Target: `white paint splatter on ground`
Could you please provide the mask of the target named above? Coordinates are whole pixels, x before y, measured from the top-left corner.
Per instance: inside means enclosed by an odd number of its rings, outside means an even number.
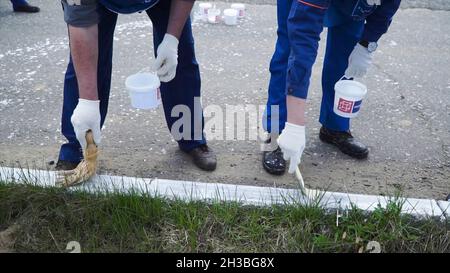
[[[47,56],[49,51],[55,52],[68,49],[68,37],[59,38],[52,41],[50,38],[46,38],[46,40],[35,44],[31,46],[27,46],[24,48],[20,48],[9,50],[4,53],[4,56],[10,56],[19,57],[29,55],[31,55],[26,53],[36,53],[41,56]],[[36,54],[31,56],[27,56],[33,58],[37,58]]]
[[[10,99],[5,99],[0,101],[0,105],[5,106],[6,106],[11,103],[12,100]]]
[[[127,31],[145,28],[150,28],[150,30],[152,26],[152,22],[149,20],[138,20],[140,21],[135,21],[122,24],[116,26],[116,34],[122,34],[122,32]],[[127,32],[126,34],[132,34],[128,32]]]
[[[47,56],[52,53],[63,50],[67,50],[69,48],[68,37],[61,37],[55,39],[47,38],[43,41],[35,43],[35,44],[13,49],[8,50],[5,52],[0,54],[0,59],[8,56],[17,57],[26,56],[30,60],[35,59],[40,57],[38,56]],[[146,28],[151,31],[152,25],[151,20],[140,20],[121,24],[116,27],[116,35],[120,35],[124,34],[129,35],[134,34],[131,30],[142,29]],[[126,34],[122,32],[127,31]],[[58,62],[60,64],[62,60]]]

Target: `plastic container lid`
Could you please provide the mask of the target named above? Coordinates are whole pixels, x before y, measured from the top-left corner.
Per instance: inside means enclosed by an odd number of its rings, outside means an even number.
[[[335,90],[340,94],[343,96],[350,97],[360,98],[364,97],[367,92],[367,87],[363,84],[359,82],[352,80],[339,80],[335,85]]]
[[[137,92],[148,92],[151,90],[156,89],[160,87],[160,83],[159,79],[155,74],[151,73],[138,73],[128,77],[125,82],[126,88],[132,91]]]
[[[245,4],[239,3],[235,3],[230,6],[234,9],[245,9]]]
[[[205,8],[211,8],[212,6],[212,4],[210,3],[199,3],[199,6]]]

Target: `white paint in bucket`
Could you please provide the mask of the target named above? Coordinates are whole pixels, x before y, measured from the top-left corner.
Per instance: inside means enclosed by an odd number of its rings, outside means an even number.
[[[246,9],[245,4],[239,3],[235,3],[231,5],[231,8],[237,10],[238,12],[238,18],[240,18],[240,19],[245,17],[245,11]]]
[[[352,118],[356,116],[359,112],[363,99],[367,93],[367,87],[363,84],[354,80],[344,80],[343,77],[335,84],[335,93],[334,106],[333,111],[338,115],[342,117],[348,118]]]
[[[135,108],[140,109],[154,109],[158,107],[161,103],[161,99],[159,87],[160,87],[160,83],[159,79],[156,74],[152,73],[138,73],[133,75],[132,75],[127,78],[125,84],[130,96],[131,101],[131,105]]]
[[[237,25],[238,11],[234,9],[225,9],[224,12],[224,23],[227,25]]]

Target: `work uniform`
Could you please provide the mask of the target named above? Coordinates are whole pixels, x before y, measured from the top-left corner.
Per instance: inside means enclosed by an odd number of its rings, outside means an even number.
[[[28,2],[25,0],[10,0],[13,5],[13,7],[16,7],[28,5]]]
[[[98,92],[100,103],[101,126],[103,126],[107,112],[110,92],[111,80],[113,45],[113,39],[118,13],[130,13],[146,11],[153,24],[153,38],[155,53],[167,30],[171,4],[171,0],[81,0],[63,0],[64,18],[68,24],[78,27],[85,27],[98,23],[98,42],[99,46],[98,67]],[[177,105],[185,105],[191,110],[191,138],[177,141],[181,150],[188,151],[206,143],[203,132],[203,114],[201,110],[194,111],[194,97],[200,97],[201,84],[199,66],[196,60],[190,19],[188,19],[184,27],[179,41],[178,62],[176,77],[171,81],[166,83],[162,82],[160,89],[167,124],[170,130],[177,118],[171,116],[172,108]],[[79,94],[77,80],[71,57],[65,74],[64,91],[64,97],[62,117],[62,134],[67,138],[68,143],[62,145],[59,156],[59,160],[78,162],[82,159],[82,151],[75,134],[71,119],[74,110],[78,103]],[[200,107],[197,102],[196,108]]]
[[[358,41],[377,42],[388,29],[393,16],[400,6],[400,0],[381,0],[381,5],[368,5],[366,0],[278,0],[278,25],[276,49],[271,61],[270,68],[271,76],[268,91],[269,95],[266,109],[263,119],[263,124],[266,131],[274,133],[280,133],[284,128],[287,118],[286,95],[291,95],[303,99],[307,99],[312,67],[316,59],[319,44],[320,36],[324,26],[328,28],[325,56],[322,73],[322,89],[323,93],[320,117],[320,122],[324,127],[337,131],[348,131],[350,124],[349,119],[338,116],[333,112],[334,98],[334,85],[343,76],[348,64],[348,60],[351,53]],[[270,111],[272,106],[279,106],[278,113]]]

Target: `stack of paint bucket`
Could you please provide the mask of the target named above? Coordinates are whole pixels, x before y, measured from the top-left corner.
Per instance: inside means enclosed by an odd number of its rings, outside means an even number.
[[[233,26],[238,24],[238,20],[245,17],[245,4],[237,3],[232,4],[230,8],[225,9],[223,12],[223,17],[221,10],[214,5],[210,3],[204,2],[198,3],[198,11],[196,15],[201,21],[210,23],[211,24],[218,24],[222,22],[227,25]]]

